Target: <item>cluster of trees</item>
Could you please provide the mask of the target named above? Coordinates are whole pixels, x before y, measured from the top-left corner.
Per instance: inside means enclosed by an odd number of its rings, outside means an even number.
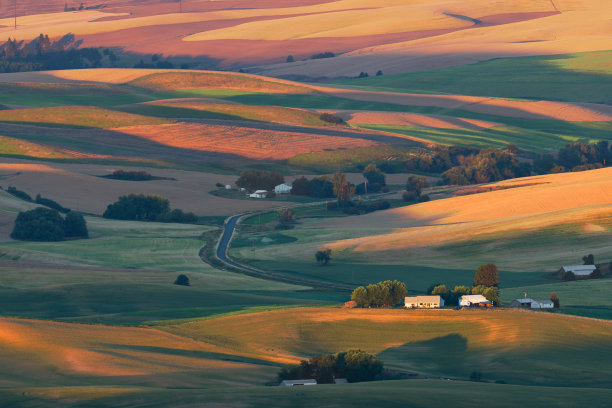
[[[343,352],[313,357],[309,360],[302,360],[299,365],[286,366],[282,368],[278,375],[279,381],[288,380],[315,378],[318,384],[329,384],[334,383],[334,378],[346,378],[348,382],[355,382],[374,381],[382,372],[385,364],[375,356],[360,350],[350,350]]]
[[[396,280],[395,281],[387,280],[373,284],[357,287],[352,293],[351,300],[355,302],[357,307],[365,308],[370,307],[393,307],[402,302],[407,294],[407,289],[405,284]]]
[[[117,170],[109,175],[104,177],[113,179],[122,180],[139,181],[143,181],[152,180],[153,176],[149,173],[145,171],[131,171]]]
[[[332,52],[327,51],[327,52],[318,53],[311,56],[310,59],[317,59],[332,58],[336,56],[336,54]]]
[[[263,170],[253,170],[246,172],[242,172],[235,183],[239,187],[252,191],[259,190],[264,190],[273,191],[275,186],[284,183],[284,176],[278,172]]]
[[[25,192],[20,190],[13,186],[9,186],[6,191],[10,194],[25,201],[32,202],[54,209],[62,213],[68,213],[71,209],[64,207],[55,201],[47,198],[42,197],[39,193],[33,201],[31,196]]]
[[[19,213],[15,221],[14,228],[11,234],[12,239],[31,241],[61,241],[68,238],[88,238],[88,232],[86,222],[81,214],[71,211],[67,213],[64,219],[57,210],[41,207],[35,209]]]
[[[498,273],[498,269],[495,264],[488,264],[479,266],[475,274],[474,281],[472,287],[460,285],[450,289],[445,285],[438,283],[432,285],[428,288],[427,293],[433,295],[440,295],[444,300],[446,305],[450,306],[457,305],[459,300],[463,295],[476,294],[482,295],[497,306],[501,305],[501,301],[499,297],[499,290],[498,286],[499,282]]]
[[[513,155],[502,150],[494,149],[483,149],[476,155],[464,157],[461,165],[453,167],[442,173],[443,181],[448,184],[464,185],[478,183],[483,183],[527,176],[531,175],[531,164],[524,162],[518,162]]]
[[[469,158],[476,156],[480,151],[474,148],[453,146],[447,147],[438,146],[430,151],[422,150],[417,154],[408,158],[405,163],[405,169],[409,171],[418,171],[428,173],[441,173],[453,167],[464,165]]]
[[[572,143],[559,150],[556,158],[550,154],[544,154],[535,159],[533,165],[534,172],[538,174],[543,174],[556,173],[568,171],[580,171],[609,166],[612,159],[612,151],[608,141],[601,141],[594,144],[589,144],[578,142]]]
[[[151,221],[181,223],[195,223],[199,220],[196,215],[190,212],[186,213],[179,209],[171,210],[169,200],[158,195],[130,194],[128,195],[119,197],[118,201],[109,205],[103,214],[103,218],[108,218],[124,220]]]
[[[151,61],[149,64],[142,59],[134,65],[134,68],[148,68],[167,69],[171,69],[175,68],[174,64],[169,61],[161,59],[162,55],[160,54],[153,54],[151,57]],[[181,65],[181,69],[189,68],[184,64]]]
[[[67,34],[59,40],[51,42],[48,35],[41,34],[36,38],[29,42],[10,39],[0,46],[0,72],[19,72],[41,70],[90,68],[101,67],[105,56],[112,66],[120,59],[111,49],[87,48],[79,48],[83,40],[76,41],[74,34]]]
[[[293,181],[291,193],[293,195],[305,196],[316,198],[329,198],[334,197],[334,186],[330,178],[326,176],[322,176],[316,177],[310,180],[305,177],[300,177]]]

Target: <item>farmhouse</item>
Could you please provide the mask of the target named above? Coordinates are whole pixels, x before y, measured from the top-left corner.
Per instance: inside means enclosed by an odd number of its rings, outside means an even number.
[[[425,296],[405,297],[405,308],[439,308],[444,306],[444,300],[438,295],[434,295],[432,296]]]
[[[251,198],[266,198],[267,196],[267,190],[256,190],[256,191],[248,196]]]
[[[492,302],[488,300],[482,295],[463,295],[460,299],[459,306],[464,307],[492,307]]]
[[[512,307],[528,308],[535,309],[553,309],[554,305],[553,301],[549,300],[534,300],[530,298],[524,298],[522,299],[518,299],[514,300],[511,304]]]
[[[284,380],[278,385],[281,386],[304,386],[317,385],[317,381],[314,379],[301,379],[297,380]]]
[[[577,279],[584,279],[589,277],[592,272],[596,269],[596,265],[572,265],[568,266],[564,266],[558,271],[561,276],[566,273],[571,272],[575,275]]]
[[[292,189],[292,185],[283,183],[285,184],[282,184],[275,186],[274,191],[277,195],[282,194],[290,194]]]

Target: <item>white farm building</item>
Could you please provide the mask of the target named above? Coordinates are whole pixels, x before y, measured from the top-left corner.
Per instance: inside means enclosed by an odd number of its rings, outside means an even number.
[[[283,386],[304,386],[317,385],[317,381],[314,379],[300,379],[296,380],[284,380],[278,385]]]
[[[274,190],[275,194],[279,195],[284,194],[290,194],[292,189],[292,185],[284,183],[276,186],[275,186]]]
[[[464,307],[488,307],[492,306],[492,302],[487,299],[482,295],[462,295],[459,301],[459,306]]]
[[[405,297],[405,308],[439,308],[444,306],[444,300],[438,295],[433,295],[431,296],[425,296]]]

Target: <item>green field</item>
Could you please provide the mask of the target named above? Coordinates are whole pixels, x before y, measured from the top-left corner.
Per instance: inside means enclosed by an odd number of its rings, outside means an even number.
[[[612,103],[612,71],[609,64],[612,59],[612,50],[586,53],[531,57],[500,58],[469,65],[409,73],[390,75],[343,81],[342,85],[377,91],[428,93],[434,92],[507,98],[543,99],[579,102]]]
[[[220,387],[205,390],[189,389],[174,390],[139,387],[109,387],[23,388],[0,391],[3,401],[12,406],[51,407],[90,407],[133,406],[145,403],[147,407],[158,408],[171,406],[196,407],[241,406],[256,408],[274,407],[312,407],[333,408],[347,406],[358,408],[380,407],[435,408],[442,406],[470,407],[479,406],[486,400],[501,408],[528,407],[538,405],[572,408],[583,404],[596,408],[605,408],[612,397],[612,391],[605,389],[542,387],[490,384],[461,381],[417,380],[403,380],[367,384],[325,385],[314,387],[259,387],[241,388],[239,393],[232,387]]]

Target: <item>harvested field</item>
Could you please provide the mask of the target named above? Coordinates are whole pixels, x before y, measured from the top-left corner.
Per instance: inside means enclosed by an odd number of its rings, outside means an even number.
[[[389,103],[412,106],[431,106],[449,109],[458,109],[497,116],[503,116],[515,118],[538,119],[550,119],[574,122],[599,122],[612,121],[612,106],[589,103],[567,103],[548,101],[524,101],[457,95],[431,95],[385,92],[376,92],[332,89],[334,88],[315,87],[317,90],[336,97],[359,100]]]
[[[352,148],[377,145],[371,140],[319,135],[314,131],[310,133],[283,132],[242,127],[217,125],[205,125],[181,123],[177,124],[154,126],[135,126],[116,130],[126,134],[139,137],[159,144],[199,151],[227,153],[249,158],[263,160],[283,160],[300,154],[321,151],[327,149]]]
[[[344,112],[341,111],[332,113],[343,118],[350,124],[359,125],[374,125],[378,124],[389,125],[398,125],[435,128],[448,129],[466,129],[475,130],[488,129],[499,125],[498,123],[466,118],[458,118],[440,115],[431,115],[407,113],[385,112],[364,112],[350,111]]]
[[[177,100],[157,101],[146,103],[150,105],[175,108],[181,108],[220,113],[242,119],[299,126],[330,126],[330,123],[322,121],[317,113],[301,109],[270,106],[253,106],[228,103],[215,103],[210,100]]]
[[[157,180],[144,182],[117,180],[96,177],[111,173],[119,168],[114,166],[51,163],[44,165],[25,160],[5,159],[0,169],[0,185],[5,188],[11,184],[33,196],[39,193],[58,202],[67,207],[88,213],[100,214],[120,196],[132,193],[159,194],[169,199],[172,207],[190,211],[202,216],[213,215],[228,215],[244,211],[271,208],[288,204],[284,202],[256,200],[236,200],[217,197],[207,193],[216,189],[215,183],[233,184],[238,176],[232,175],[222,175],[165,169],[137,168],[130,168],[130,170],[144,170],[156,176],[172,178],[177,180]]]
[[[181,382],[192,376],[190,380],[195,385],[197,376],[204,371],[213,370],[223,372],[249,372],[254,379],[261,368],[250,364],[214,359],[215,354],[225,354],[228,350],[206,343],[168,334],[154,329],[85,325],[21,319],[1,318],[0,323],[0,342],[2,346],[0,356],[4,366],[20,367],[19,374],[10,378],[5,371],[0,379],[4,385],[27,384],[31,381],[44,380],[46,384],[64,384],[67,376],[75,380],[86,377],[92,378],[128,376],[135,380],[156,384],[163,380],[169,384]],[[238,384],[247,376],[239,376]]]
[[[78,127],[99,128],[103,129],[142,125],[157,125],[171,123],[169,120],[115,111],[94,107],[71,106],[69,107],[60,107],[29,109],[20,109],[0,111],[0,122],[9,122],[26,123],[46,125],[64,125],[72,127]]]
[[[576,222],[610,214],[612,210],[612,169],[606,168],[593,171],[522,178],[498,183],[501,187],[519,183],[525,186],[439,200],[363,216],[360,225],[372,225],[379,229],[392,228],[391,233],[341,241],[328,245],[337,250],[347,248],[359,252],[398,250],[453,241],[460,241],[490,234],[511,231],[530,231],[549,226]],[[332,229],[349,227],[345,219],[325,223]]]
[[[56,159],[65,158],[71,158],[75,156],[55,148],[48,147],[37,143],[33,143],[10,137],[0,136],[0,155],[4,155],[27,156],[39,158],[52,158]]]

